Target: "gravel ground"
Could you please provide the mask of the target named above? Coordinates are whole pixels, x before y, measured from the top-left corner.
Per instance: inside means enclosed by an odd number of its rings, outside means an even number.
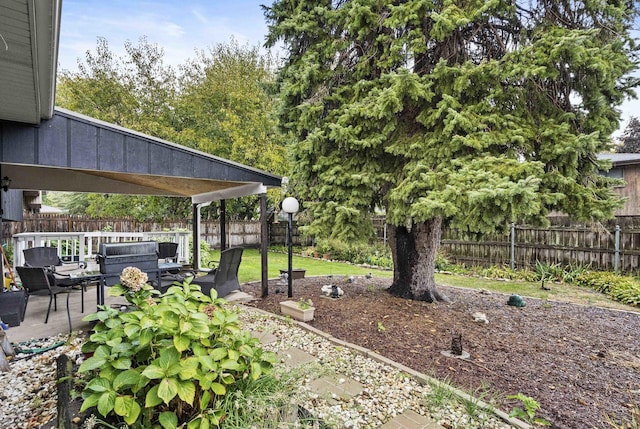
[[[298,404],[310,411],[314,416],[337,428],[376,428],[409,407],[422,415],[429,415],[446,428],[470,428],[507,429],[512,427],[491,415],[478,411],[472,420],[464,407],[446,404],[434,409],[427,399],[432,392],[430,386],[418,383],[406,374],[391,366],[372,360],[343,347],[338,347],[327,339],[310,332],[287,320],[246,307],[241,313],[243,322],[248,330],[274,333],[278,340],[265,346],[268,350],[282,354],[294,346],[317,357],[318,363],[305,366],[301,373],[301,384],[295,397]],[[0,427],[20,429],[54,427],[56,414],[55,359],[64,352],[80,365],[82,358],[80,347],[83,339],[80,333],[72,337],[60,336],[44,339],[27,344],[13,345],[18,349],[44,349],[58,343],[57,348],[34,355],[18,355],[11,362],[11,371],[0,374],[1,399]],[[319,374],[339,373],[358,381],[364,385],[364,393],[344,402],[328,401],[309,390],[309,383]],[[278,367],[275,371],[289,371],[283,367]]]

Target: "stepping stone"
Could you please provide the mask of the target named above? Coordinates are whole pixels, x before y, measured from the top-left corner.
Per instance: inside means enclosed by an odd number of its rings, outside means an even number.
[[[421,415],[411,410],[407,410],[386,423],[382,425],[379,429],[445,429],[429,418]]]
[[[230,303],[245,303],[250,302],[255,300],[257,299],[253,296],[241,291],[237,290],[231,292],[224,297],[225,300]]]
[[[294,347],[287,350],[288,351],[281,352],[277,354],[278,358],[285,364],[292,368],[300,366],[312,362],[316,360],[315,356],[314,356],[299,349]]]
[[[277,337],[270,332],[268,331],[252,331],[252,336],[258,339],[263,345],[270,344],[271,344],[277,341]]]
[[[330,400],[335,400],[339,398],[346,401],[359,394],[364,390],[362,384],[352,379],[341,374],[334,374],[319,378],[310,383],[309,388],[314,392]]]

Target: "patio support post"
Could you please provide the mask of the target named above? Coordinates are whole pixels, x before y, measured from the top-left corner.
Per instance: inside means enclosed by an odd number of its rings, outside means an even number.
[[[222,251],[226,250],[227,246],[226,239],[226,200],[222,199],[220,202],[220,250]]]
[[[3,234],[3,219],[4,213],[3,206],[4,196],[1,190],[0,193],[0,245],[1,247],[4,239]],[[2,177],[2,168],[0,163],[0,177]],[[2,278],[3,282],[4,282],[4,269]],[[4,283],[2,284],[4,287]]]
[[[615,228],[615,243],[614,264],[614,271],[617,273],[621,272],[620,271],[620,225],[616,225]]]
[[[260,225],[261,223],[260,240],[261,266],[261,286],[262,298],[268,297],[268,230],[267,207],[267,201],[266,194],[260,194]]]
[[[192,204],[192,214],[193,220],[192,224],[193,232],[193,268],[198,271],[200,267],[199,243],[200,239],[200,212],[198,204]]]

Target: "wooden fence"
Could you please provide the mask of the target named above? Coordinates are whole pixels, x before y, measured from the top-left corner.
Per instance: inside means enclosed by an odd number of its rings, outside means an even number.
[[[537,262],[548,264],[558,264],[562,266],[577,265],[588,266],[598,270],[637,273],[640,267],[640,229],[623,229],[618,225],[612,229],[604,226],[588,227],[575,226],[542,228],[529,226],[513,225],[508,233],[487,235],[479,238],[454,230],[444,230],[441,242],[441,248],[451,262],[472,266],[510,266],[516,268],[533,268]]]
[[[192,230],[192,222],[185,220],[166,220],[162,222],[140,222],[130,218],[115,218],[95,219],[84,216],[61,214],[24,214],[24,222],[3,222],[3,237],[6,242],[10,242],[13,235],[26,232],[91,232],[98,231],[121,232],[152,232],[170,230]],[[227,246],[259,247],[260,243],[260,223],[256,221],[232,221],[227,224]],[[201,221],[201,238],[214,248],[220,248],[220,223],[214,220]]]
[[[552,228],[540,228],[523,225],[513,225],[510,231],[503,234],[492,234],[479,237],[464,232],[447,229],[443,231],[441,247],[451,262],[474,266],[513,266],[519,268],[532,268],[538,262],[547,264],[574,265],[589,265],[594,269],[635,273],[640,273],[640,217],[618,217],[614,221],[596,226],[571,224],[566,218],[552,218]],[[153,222],[139,222],[128,218],[98,219],[62,214],[26,214],[23,222],[3,222],[5,242],[9,242],[14,234],[25,232],[86,232],[106,230],[116,232],[147,232],[182,229],[191,230],[192,224],[185,220],[168,220],[161,223]],[[231,246],[256,247],[260,245],[260,223],[256,221],[232,221],[227,224],[227,243]],[[215,249],[220,246],[220,224],[216,221],[201,221],[201,237]],[[287,221],[269,224],[269,244],[286,244]],[[374,222],[378,238],[386,241],[386,232],[384,218],[376,218]],[[297,226],[294,221],[293,235],[294,245],[312,245],[311,241],[300,236]]]

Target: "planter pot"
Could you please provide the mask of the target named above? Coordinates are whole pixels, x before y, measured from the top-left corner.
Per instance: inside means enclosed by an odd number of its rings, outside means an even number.
[[[0,319],[9,326],[19,326],[21,322],[24,318],[24,314],[26,305],[26,292],[23,290],[16,291],[0,292]]]
[[[315,307],[304,308],[300,308],[299,303],[295,301],[280,301],[281,312],[286,315],[288,315],[297,320],[305,322],[308,321],[313,320],[314,316]]]
[[[292,278],[293,280],[298,279],[303,279],[305,276],[306,270],[304,269],[292,269]],[[284,269],[280,269],[280,274],[287,274],[289,270]]]

